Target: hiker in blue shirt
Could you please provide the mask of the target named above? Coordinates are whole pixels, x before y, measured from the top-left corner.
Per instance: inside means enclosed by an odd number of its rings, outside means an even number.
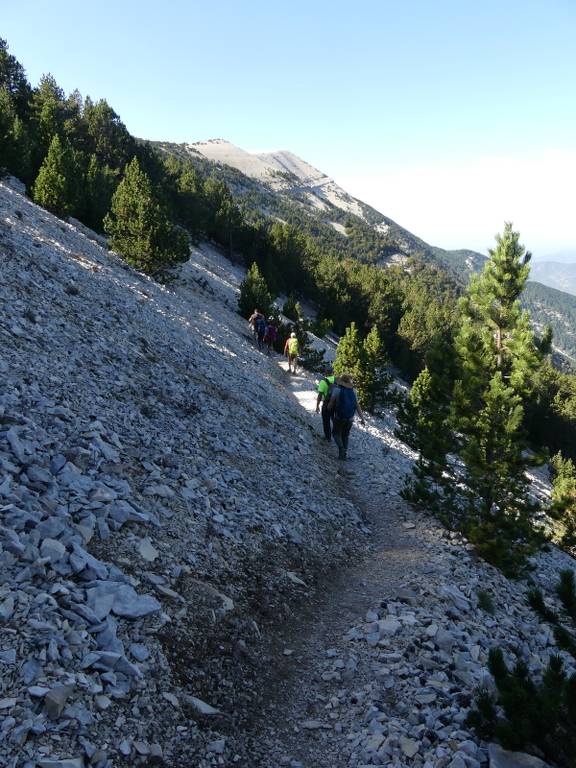
[[[361,423],[365,424],[364,417],[354,390],[351,375],[344,373],[337,378],[337,385],[333,390],[328,407],[334,414],[334,418],[332,434],[339,450],[338,460],[346,460],[350,432],[355,414],[358,413]]]

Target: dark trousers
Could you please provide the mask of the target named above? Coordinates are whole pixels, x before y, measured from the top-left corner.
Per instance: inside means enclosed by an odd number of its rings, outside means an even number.
[[[322,420],[324,435],[327,440],[331,440],[332,434],[333,411],[328,411],[327,405],[325,401],[323,401],[321,411]]]
[[[333,424],[333,437],[339,449],[339,458],[346,458],[346,454],[349,440],[349,436],[353,422],[353,419],[340,419],[335,416]]]

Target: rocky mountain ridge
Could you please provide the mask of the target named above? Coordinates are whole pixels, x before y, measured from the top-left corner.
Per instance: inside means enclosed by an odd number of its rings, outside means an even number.
[[[509,581],[477,559],[464,540],[411,510],[398,494],[414,457],[394,435],[394,413],[353,428],[350,470],[340,472],[331,448],[321,443],[313,380],[307,374],[289,378],[277,360],[258,354],[235,307],[242,271],[207,246],[195,250],[176,282],[164,287],[126,266],[88,230],[56,218],[0,182],[0,574],[0,762],[8,768],[110,768],[141,765],[324,768],[388,765],[409,768],[473,768],[505,765],[496,747],[489,751],[464,724],[476,684],[486,679],[487,650],[496,644],[537,673],[556,649],[552,632],[525,605],[525,585]],[[575,562],[553,548],[535,558],[534,579],[555,606],[554,582],[559,569]],[[496,615],[484,614],[477,603],[480,586],[494,594]],[[304,609],[316,631],[306,635]],[[545,479],[534,478],[541,493],[547,493]]]

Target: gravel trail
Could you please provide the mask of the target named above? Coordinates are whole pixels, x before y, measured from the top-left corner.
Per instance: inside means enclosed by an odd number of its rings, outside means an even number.
[[[285,765],[307,768],[335,768],[349,764],[342,746],[347,734],[336,715],[328,714],[326,708],[346,683],[353,680],[355,687],[369,682],[372,673],[368,659],[350,653],[346,633],[373,605],[398,594],[414,574],[421,573],[427,550],[420,545],[413,532],[413,512],[398,494],[404,474],[409,465],[406,448],[392,436],[393,417],[389,414],[381,425],[363,428],[356,422],[351,437],[351,458],[345,465],[337,462],[335,445],[326,446],[326,478],[357,507],[366,523],[365,542],[350,566],[329,575],[293,622],[280,632],[275,644],[275,663],[266,677],[264,696],[246,740],[246,746],[254,765],[268,768]],[[321,427],[320,416],[314,416],[316,393],[310,375],[302,374],[287,381],[299,403],[308,411],[320,437]],[[343,672],[337,676],[326,671],[327,664],[336,657],[345,659]]]

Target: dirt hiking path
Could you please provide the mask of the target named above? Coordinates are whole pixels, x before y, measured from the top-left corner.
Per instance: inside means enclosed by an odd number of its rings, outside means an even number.
[[[348,735],[349,719],[341,709],[356,704],[354,692],[372,678],[369,658],[351,652],[346,634],[354,624],[363,619],[370,608],[408,589],[412,576],[421,573],[429,550],[420,546],[414,534],[414,514],[398,494],[410,459],[400,451],[405,447],[394,438],[390,420],[363,429],[356,422],[351,433],[349,462],[337,462],[335,444],[325,445],[327,482],[337,483],[340,493],[353,502],[366,522],[366,543],[350,566],[332,575],[288,626],[279,634],[275,649],[276,667],[269,672],[262,706],[254,716],[251,730],[246,736],[246,753],[255,768],[275,768],[279,766],[310,768],[338,768],[349,764],[343,745]],[[288,385],[301,404],[316,421],[312,422],[321,436],[321,420],[314,414],[316,395],[313,381],[307,374],[288,377]],[[326,670],[337,656],[342,668],[338,675]]]

